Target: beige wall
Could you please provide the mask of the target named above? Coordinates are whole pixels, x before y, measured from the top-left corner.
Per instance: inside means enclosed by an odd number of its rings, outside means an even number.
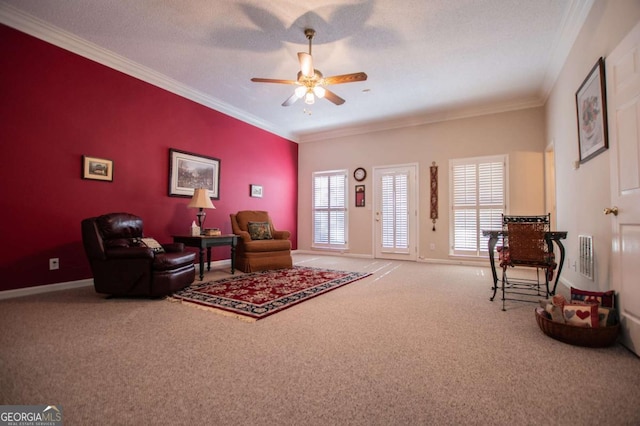
[[[544,212],[544,166],[543,153],[546,146],[544,108],[533,108],[503,113],[442,122],[373,133],[299,144],[299,157],[298,250],[311,250],[311,204],[312,172],[348,168],[350,176],[355,168],[363,167],[369,172],[365,181],[367,201],[367,208],[355,208],[353,198],[350,199],[349,218],[349,253],[371,256],[373,252],[372,183],[372,167],[417,163],[419,168],[419,258],[449,260],[449,221],[448,214],[449,192],[449,178],[448,163],[450,159],[492,155],[509,154],[509,172],[511,181],[518,184],[510,186],[510,210],[515,213],[540,214]],[[429,205],[429,168],[434,160],[439,167],[439,219],[433,233]],[[350,197],[353,197],[354,187],[357,182],[351,178],[349,184]],[[435,244],[436,250],[429,250],[431,243]]]
[[[606,57],[640,19],[640,0],[598,0],[594,4],[546,104],[547,130],[547,141],[553,141],[555,148],[558,228],[570,232],[566,242],[569,265],[562,274],[564,284],[586,289],[609,289],[609,255],[611,247],[611,222],[609,217],[603,215],[603,209],[610,204],[610,171],[608,150],[574,170],[573,164],[579,157],[577,135],[575,93],[599,57]],[[583,277],[572,267],[578,256],[578,238],[580,234],[592,235],[594,240],[596,276],[594,282]]]

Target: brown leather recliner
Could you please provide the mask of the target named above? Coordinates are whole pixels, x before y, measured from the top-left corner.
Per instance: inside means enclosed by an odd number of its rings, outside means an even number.
[[[101,216],[84,219],[81,224],[82,236],[84,248],[90,263],[94,278],[94,285],[96,292],[119,296],[137,296],[158,297],[170,294],[191,284],[195,278],[195,269],[194,265],[195,253],[185,252],[183,243],[164,244],[154,248],[153,241],[143,241],[143,222],[140,217],[127,213],[111,213]]]
[[[263,211],[239,211],[238,214],[230,214],[233,233],[239,236],[235,259],[236,267],[245,272],[251,272],[275,269],[283,269],[292,267],[290,232],[276,230],[267,212]]]

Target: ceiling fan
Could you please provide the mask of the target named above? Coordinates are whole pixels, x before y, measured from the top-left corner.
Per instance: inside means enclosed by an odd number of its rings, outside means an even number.
[[[300,70],[297,74],[297,80],[267,79],[269,78],[251,78],[252,82],[290,84],[298,86],[292,95],[282,103],[282,106],[290,106],[298,100],[303,97],[306,104],[313,104],[315,101],[315,97],[321,98],[325,98],[336,105],[342,105],[345,100],[329,90],[325,86],[336,84],[365,81],[368,76],[363,72],[340,75],[325,78],[321,72],[313,67],[311,52],[312,48],[312,40],[315,34],[315,30],[309,28],[304,31],[306,37],[309,41],[309,52],[298,52],[298,58],[300,65]]]

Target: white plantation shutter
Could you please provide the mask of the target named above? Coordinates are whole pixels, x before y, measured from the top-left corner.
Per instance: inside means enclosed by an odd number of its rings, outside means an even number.
[[[497,156],[456,160],[451,160],[451,210],[453,214],[452,229],[453,240],[452,244],[453,254],[479,256],[486,253],[488,238],[481,235],[481,231],[487,229],[500,229],[505,206],[506,156]]]
[[[313,237],[314,235],[313,245],[317,247],[332,247],[341,248],[346,246],[347,212],[347,173],[343,170],[338,171],[326,172],[320,172],[314,173],[313,184]]]
[[[398,173],[382,175],[382,248],[384,251],[403,252],[407,252],[409,247],[409,206],[408,193],[409,175],[405,172],[398,172]]]

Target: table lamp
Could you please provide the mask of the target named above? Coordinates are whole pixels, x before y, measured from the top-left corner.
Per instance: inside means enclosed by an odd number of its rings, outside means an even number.
[[[205,188],[196,188],[192,198],[187,206],[189,208],[198,208],[199,210],[197,214],[198,224],[201,234],[204,232],[203,224],[204,224],[206,217],[206,212],[203,210],[207,208],[211,209],[215,209],[215,208],[210,199]]]

